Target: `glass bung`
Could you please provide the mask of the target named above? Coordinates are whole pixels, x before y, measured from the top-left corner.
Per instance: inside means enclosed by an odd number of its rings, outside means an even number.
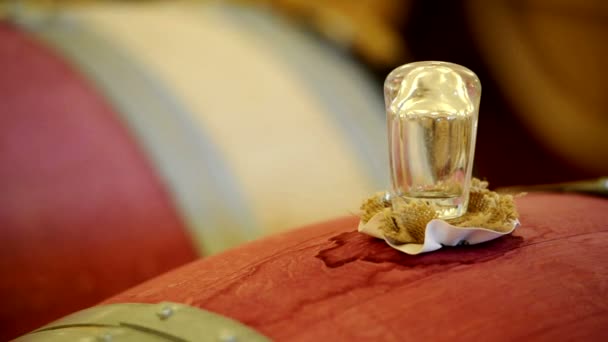
[[[385,81],[384,90],[388,127],[390,168],[391,172],[392,195],[408,201],[425,201],[433,205],[439,217],[443,219],[458,217],[466,212],[473,163],[481,85],[476,75],[468,69],[459,65],[445,62],[417,62],[404,65],[392,71]]]

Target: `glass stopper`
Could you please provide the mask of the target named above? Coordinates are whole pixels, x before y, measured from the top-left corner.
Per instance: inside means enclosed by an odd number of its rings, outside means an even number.
[[[432,205],[441,219],[459,217],[467,211],[476,137],[481,87],[478,77],[470,70],[460,65],[444,62],[427,61],[408,64],[398,67],[389,74],[384,85],[384,91],[388,125],[389,153],[392,191],[390,196],[408,201],[424,201]]]

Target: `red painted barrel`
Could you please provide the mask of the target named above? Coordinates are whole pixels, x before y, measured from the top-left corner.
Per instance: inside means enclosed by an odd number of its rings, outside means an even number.
[[[399,253],[379,241],[356,232],[357,218],[348,217],[311,226],[251,243],[184,266],[109,299],[106,303],[173,301],[199,307],[236,319],[273,339],[293,341],[372,340],[380,341],[423,340],[479,340],[496,341],[529,340],[605,340],[608,336],[608,252],[608,200],[576,195],[532,194],[516,200],[523,224],[511,235],[480,245],[446,248],[434,253],[412,256]]]
[[[0,217],[0,340],[6,340],[67,314],[94,304],[107,297],[196,258],[198,254],[159,178],[129,132],[108,103],[80,74],[52,51],[16,27],[0,22]]]

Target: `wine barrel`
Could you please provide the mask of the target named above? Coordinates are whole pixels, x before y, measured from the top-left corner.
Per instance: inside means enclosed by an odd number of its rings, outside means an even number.
[[[356,232],[357,217],[346,217],[266,238],[187,265],[145,283],[107,300],[104,304],[175,302],[200,308],[235,319],[274,340],[296,341],[369,340],[384,341],[419,340],[481,340],[502,341],[525,340],[605,340],[608,336],[605,328],[608,324],[608,251],[605,247],[608,242],[608,200],[577,195],[547,194],[532,194],[516,199],[522,224],[512,235],[474,246],[447,247],[433,253],[414,256],[399,253],[381,241]]]
[[[352,60],[299,29],[267,12],[244,7],[183,2],[154,2],[150,3],[94,3],[87,6],[59,7],[46,15],[20,14],[18,22],[32,34],[59,53],[85,76],[112,104],[162,179],[200,250],[212,254],[267,234],[349,213],[371,192],[384,187],[387,171],[385,118],[380,90]]]
[[[154,2],[143,4],[110,2],[69,6],[59,3],[50,8],[15,6],[0,23],[0,218],[2,249],[0,253],[0,340],[5,340],[92,304],[201,255],[210,255],[267,234],[350,212],[366,194],[384,186],[386,150],[381,95],[363,71],[347,57],[269,13],[237,7],[183,3]]]
[[[608,16],[608,7],[605,1],[598,0],[586,1],[567,0],[563,1],[535,1],[516,5],[510,0],[492,1],[471,0],[464,2],[467,21],[479,52],[505,97],[513,107],[512,112],[550,153],[562,159],[568,168],[574,166],[587,174],[600,176],[608,173],[608,140],[604,138],[608,126],[608,118],[605,114],[607,86],[605,81],[608,76],[603,57],[608,53],[608,46],[605,42],[608,32],[608,27],[605,23]]]
[[[6,23],[0,23],[0,166],[0,303],[0,340],[6,340],[71,312],[95,304],[102,299],[196,258],[198,253],[164,185],[133,137],[124,126],[110,104],[80,75],[59,56],[21,30]]]

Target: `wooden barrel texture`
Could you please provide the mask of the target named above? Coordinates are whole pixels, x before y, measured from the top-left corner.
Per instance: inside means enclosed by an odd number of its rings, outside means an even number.
[[[608,248],[608,200],[599,198],[556,194],[530,194],[517,200],[522,225],[511,235],[479,245],[447,248],[428,254],[409,256],[391,249],[383,242],[356,232],[357,218],[347,217],[310,226],[254,242],[184,266],[109,299],[105,303],[174,301],[206,309],[235,319],[278,341],[346,341],[366,340],[377,341],[440,340],[497,341],[534,340],[604,341],[608,336]]]

